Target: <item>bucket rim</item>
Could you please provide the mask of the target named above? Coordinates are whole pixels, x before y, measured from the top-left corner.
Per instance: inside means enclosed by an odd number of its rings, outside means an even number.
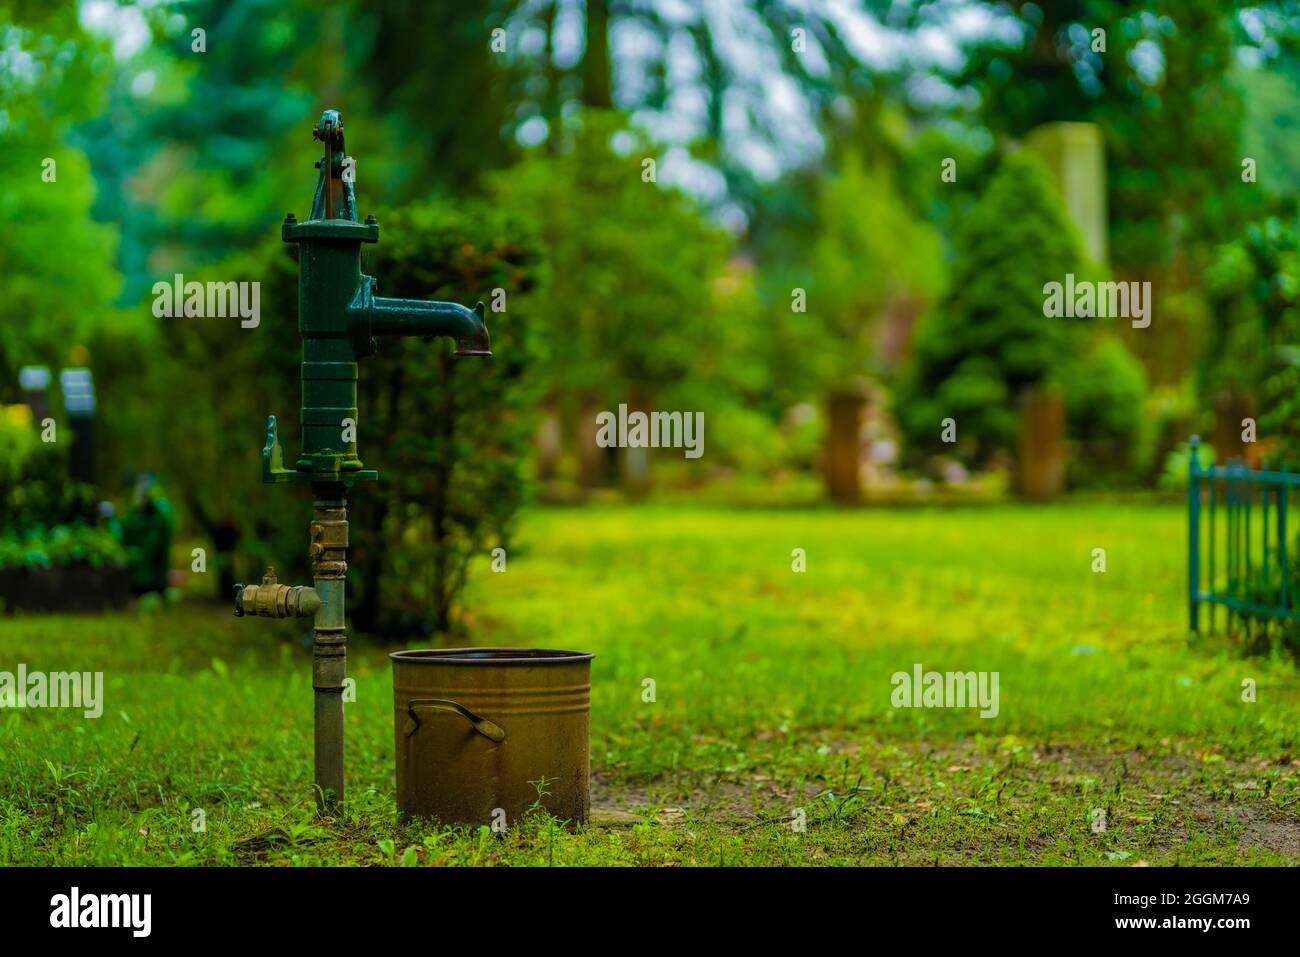
[[[512,665],[557,665],[591,661],[594,657],[593,653],[553,649],[525,648],[474,647],[470,648],[428,649],[408,649],[389,653],[389,658],[394,663],[422,665],[441,664],[475,666]]]

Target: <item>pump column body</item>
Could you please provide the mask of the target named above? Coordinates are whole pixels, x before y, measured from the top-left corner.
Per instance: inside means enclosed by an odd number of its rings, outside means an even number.
[[[366,224],[336,220],[298,222],[290,215],[282,227],[283,238],[300,246],[299,329],[302,340],[301,383],[302,446],[294,467],[300,472],[312,475],[339,473],[341,482],[350,478],[373,478],[373,474],[364,474],[356,443],[358,359],[375,351],[372,337],[354,319],[353,306],[359,306],[374,282],[360,273],[361,243],[378,241],[378,227],[371,218]],[[347,419],[354,425],[344,438]]]

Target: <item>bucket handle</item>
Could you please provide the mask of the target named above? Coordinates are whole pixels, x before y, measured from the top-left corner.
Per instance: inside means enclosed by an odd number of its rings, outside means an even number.
[[[404,730],[408,737],[414,734],[420,727],[420,722],[416,711],[416,707],[425,707],[457,713],[469,721],[475,730],[496,743],[504,741],[506,733],[499,725],[473,712],[456,702],[448,699],[414,699],[407,702],[408,720]]]

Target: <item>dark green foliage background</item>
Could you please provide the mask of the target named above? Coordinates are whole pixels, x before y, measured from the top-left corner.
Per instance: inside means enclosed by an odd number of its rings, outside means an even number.
[[[538,363],[540,346],[530,297],[541,275],[540,249],[529,226],[505,207],[480,201],[437,201],[378,212],[382,238],[362,267],[378,279],[381,293],[504,305],[504,311],[486,313],[494,356],[489,359],[453,358],[448,340],[386,339],[364,363],[359,400],[358,444],[364,462],[381,470],[380,483],[358,487],[352,505],[353,556],[360,599],[352,612],[362,630],[388,634],[447,632],[458,624],[458,598],[470,559],[498,546],[511,550],[514,521],[525,494],[524,472],[530,455],[540,383],[532,373]]]

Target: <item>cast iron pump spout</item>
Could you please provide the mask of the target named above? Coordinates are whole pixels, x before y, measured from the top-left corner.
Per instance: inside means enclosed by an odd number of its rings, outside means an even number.
[[[268,418],[262,470],[264,483],[308,482],[313,493],[314,509],[310,532],[313,586],[282,586],[270,569],[260,585],[236,586],[236,615],[314,618],[313,683],[315,694],[315,775],[319,806],[343,799],[343,695],[346,684],[345,586],[348,538],[346,495],[354,482],[378,479],[378,471],[365,468],[357,453],[357,436],[361,430],[357,404],[358,360],[376,352],[378,336],[443,336],[456,340],[455,356],[491,356],[482,301],[472,311],[461,304],[377,296],[377,280],[361,272],[361,246],[378,241],[378,226],[373,215],[358,223],[354,185],[355,161],[344,153],[343,125],[338,111],[326,110],[312,133],[324,146],[310,218],[301,222],[290,212],[282,225],[282,240],[300,246],[299,331],[301,338],[301,449],[293,468],[285,467],[274,414]]]
[[[491,357],[490,342],[484,319],[484,306],[480,301],[473,311],[457,303],[391,298],[372,295],[373,282],[365,282],[362,288],[362,300],[351,307],[352,321],[358,324],[363,336],[449,336],[456,340],[455,355],[459,357]]]

